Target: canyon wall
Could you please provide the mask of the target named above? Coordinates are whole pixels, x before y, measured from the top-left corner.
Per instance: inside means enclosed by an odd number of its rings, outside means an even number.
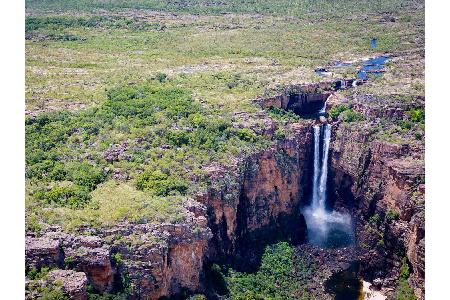
[[[312,139],[311,124],[291,124],[288,130],[292,132],[291,137],[279,141],[274,145],[263,151],[244,158],[233,166],[226,169],[219,166],[211,170],[211,179],[213,183],[206,193],[197,196],[197,200],[208,207],[209,226],[214,233],[210,243],[209,256],[210,260],[231,263],[243,269],[247,266],[254,265],[253,259],[257,253],[257,249],[277,240],[284,239],[297,243],[304,242],[306,226],[304,219],[300,212],[300,206],[306,204],[306,189],[309,185],[311,168],[310,162]]]
[[[62,280],[64,291],[74,299],[86,299],[87,283],[99,292],[112,292],[125,291],[131,295],[130,299],[153,299],[195,292],[205,292],[205,266],[210,263],[227,263],[239,270],[252,270],[265,245],[281,240],[288,240],[295,244],[306,240],[306,223],[299,209],[307,204],[311,186],[313,153],[312,121],[302,120],[297,123],[288,123],[284,128],[287,136],[277,139],[269,147],[251,154],[244,154],[225,165],[215,164],[205,167],[209,180],[208,187],[183,203],[185,218],[180,224],[137,224],[123,223],[107,228],[93,229],[81,227],[77,233],[66,234],[59,228],[50,227],[40,236],[28,233],[26,247],[26,264],[28,269],[46,266],[61,269],[48,277]],[[410,283],[419,299],[424,299],[424,148],[411,143],[394,143],[375,138],[371,123],[365,122],[355,125],[337,122],[332,127],[329,179],[330,207],[350,212],[355,219],[356,243],[361,250],[362,276],[376,286],[392,292],[395,287],[402,260],[406,258],[411,270]],[[269,130],[261,134],[274,135],[271,119],[266,119]],[[33,299],[39,296],[28,289],[27,298]],[[73,284],[74,278],[83,279],[79,285]],[[403,115],[401,111],[395,110],[394,117]],[[27,284],[34,284],[27,278]]]
[[[298,243],[304,241],[306,226],[303,217],[299,212],[300,206],[306,203],[305,194],[309,181],[312,134],[310,121],[287,125],[288,137],[281,139],[265,150],[238,158],[226,166],[212,165],[207,167],[210,183],[205,192],[199,192],[194,199],[186,199],[183,204],[185,219],[181,224],[133,224],[125,222],[106,228],[81,227],[74,233],[65,233],[61,228],[49,226],[39,237],[29,232],[26,238],[26,265],[28,270],[45,266],[60,269],[59,274],[67,269],[74,273],[61,275],[58,279],[64,281],[63,290],[67,295],[76,295],[76,299],[86,299],[88,283],[96,292],[127,292],[131,299],[157,299],[164,296],[173,296],[204,291],[204,268],[206,263],[213,262],[229,263],[246,268],[253,266],[258,256],[258,249],[262,249],[266,244],[282,239]],[[26,299],[34,299],[39,296],[34,285],[52,285],[47,281],[34,281],[27,279]],[[82,286],[73,287],[72,277],[84,275],[86,279]]]
[[[424,147],[403,143],[395,143],[374,139],[369,124],[364,127],[341,123],[334,126],[334,133],[331,148],[331,176],[335,192],[334,208],[350,210],[355,217],[357,244],[363,251],[362,259],[366,268],[361,272],[368,279],[375,282],[381,287],[394,287],[402,259],[406,257],[411,270],[410,282],[418,299],[424,299],[424,239],[425,235],[424,224]]]

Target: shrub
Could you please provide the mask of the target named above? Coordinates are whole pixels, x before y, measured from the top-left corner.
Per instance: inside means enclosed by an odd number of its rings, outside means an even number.
[[[51,269],[47,267],[43,267],[39,270],[33,267],[34,268],[29,269],[27,273],[26,274],[27,277],[32,280],[37,280],[42,279],[46,277],[50,270]]]
[[[300,116],[297,115],[291,111],[287,111],[283,109],[277,107],[271,106],[268,110],[269,115],[274,119],[281,120],[297,121],[300,120]]]
[[[423,136],[421,133],[415,133],[414,137],[415,137],[416,140],[422,140]]]
[[[340,116],[344,122],[348,123],[360,121],[364,120],[364,116],[360,113],[350,109],[342,112]]]
[[[329,114],[333,119],[335,119],[343,112],[350,109],[350,107],[348,105],[344,104],[339,104],[341,105],[334,106],[330,109]]]
[[[123,261],[121,253],[118,252],[112,255],[113,262],[117,265],[118,265],[122,264]]]
[[[40,190],[34,193],[34,197],[39,200],[43,201],[48,204],[59,206],[74,208],[82,208],[90,201],[91,197],[88,192],[86,188],[75,185],[70,186],[62,187],[55,187],[48,191],[44,190]]]
[[[253,130],[252,130],[248,128],[242,128],[234,131],[235,135],[241,140],[249,142],[255,142],[257,139],[257,137]]]
[[[415,108],[417,109],[412,109],[408,111],[407,110],[407,114],[410,118],[412,122],[417,123],[424,123],[425,121],[425,110],[422,108]]]
[[[275,139],[279,139],[280,140],[285,138],[286,137],[286,133],[283,127],[281,127],[277,129],[274,134]]]
[[[380,224],[382,219],[381,219],[380,215],[376,214],[374,215],[369,218],[369,223],[376,225],[379,225]]]
[[[412,124],[413,125],[411,121],[405,120],[401,120],[397,122],[397,125],[401,127],[401,128],[405,130],[406,129],[408,130],[412,128]]]
[[[406,258],[405,257],[402,261],[402,265],[400,269],[400,272],[399,277],[397,281],[397,286],[395,296],[395,300],[416,300],[416,298],[413,290],[409,284],[408,280],[410,273],[409,274],[409,269]]]
[[[386,219],[388,222],[399,219],[400,216],[398,212],[389,209],[386,214]]]
[[[154,78],[156,80],[160,82],[161,83],[165,82],[167,78],[167,74],[159,72],[159,73],[156,74]]]
[[[70,175],[70,179],[74,182],[79,185],[88,188],[91,192],[99,184],[103,182],[106,178],[106,176],[100,167],[91,165],[86,162],[81,163],[75,162],[71,162],[68,166],[66,170]]]
[[[41,289],[40,290],[40,295],[42,295],[36,299],[39,300],[69,300],[69,297],[65,295],[61,288],[60,287],[56,287],[48,288],[50,287],[45,287]]]
[[[154,191],[156,195],[161,196],[166,196],[174,192],[183,195],[185,194],[188,188],[188,184],[185,180],[178,178],[174,176],[170,176],[160,170],[153,171],[148,171],[144,172],[138,176],[137,181],[137,188],[140,190],[149,190]]]

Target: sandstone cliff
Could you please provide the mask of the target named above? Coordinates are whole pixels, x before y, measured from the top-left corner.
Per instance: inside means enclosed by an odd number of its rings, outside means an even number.
[[[370,130],[370,123],[363,127],[358,127],[347,124],[334,125],[335,132],[331,148],[332,183],[336,192],[336,200],[335,207],[352,211],[356,219],[357,244],[367,251],[362,260],[367,264],[363,272],[370,280],[381,281],[381,286],[393,287],[397,278],[402,257],[406,256],[412,269],[410,281],[415,290],[416,296],[420,299],[424,298],[424,167],[423,159],[424,149],[415,145],[405,144],[398,144],[373,139],[373,134]]]

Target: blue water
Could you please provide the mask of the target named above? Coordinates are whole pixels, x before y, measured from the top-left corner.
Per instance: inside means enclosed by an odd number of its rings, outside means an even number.
[[[372,38],[371,41],[371,47],[372,49],[376,49],[377,47],[377,39],[376,38]]]
[[[379,77],[383,75],[385,63],[389,60],[390,56],[377,56],[379,57],[372,58],[363,62],[363,65],[359,71],[358,70],[357,77],[360,79],[365,80],[369,79],[369,74],[373,75],[375,77]]]

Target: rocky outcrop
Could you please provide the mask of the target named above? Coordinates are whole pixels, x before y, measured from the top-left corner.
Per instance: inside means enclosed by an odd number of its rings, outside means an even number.
[[[56,267],[71,269],[54,271],[49,274],[50,278],[63,282],[63,290],[73,299],[84,299],[85,285],[79,277],[83,275],[96,292],[106,292],[125,291],[130,295],[130,299],[157,299],[163,296],[175,295],[185,290],[194,292],[201,289],[201,276],[209,240],[212,236],[205,217],[206,208],[201,204],[191,199],[187,199],[183,204],[186,210],[184,222],[179,224],[140,224],[122,223],[110,228],[93,229],[89,228],[80,228],[78,234],[65,233],[59,227],[49,227],[41,237],[27,237],[26,250],[26,260],[28,268]],[[38,297],[38,293],[28,292],[29,300]],[[78,278],[80,285],[76,287],[73,283],[74,278]]]
[[[63,265],[64,259],[64,255],[62,251],[60,241],[46,238],[42,238],[26,237],[26,267],[31,268],[39,269],[44,266],[49,267],[59,267]]]
[[[74,300],[87,300],[87,294],[86,289],[88,282],[86,275],[82,272],[77,272],[70,270],[54,270],[49,273],[46,279],[56,285],[60,284],[63,290],[70,298]]]
[[[117,262],[117,267],[122,279],[126,278],[128,282],[121,282],[124,288],[134,297],[138,299],[158,299],[159,297],[179,294],[185,289],[193,292],[201,290],[201,274],[205,260],[205,254],[211,234],[203,216],[199,216],[196,223],[172,224],[162,224],[158,225],[144,224],[115,228],[109,232],[111,238],[117,238],[113,241],[115,257],[120,257]]]
[[[382,286],[393,288],[398,275],[401,258],[406,256],[411,266],[412,271],[410,282],[414,288],[416,296],[422,300],[424,296],[424,207],[424,177],[423,148],[407,144],[396,144],[373,139],[370,132],[369,127],[355,127],[348,124],[342,124],[334,127],[335,134],[331,147],[331,169],[336,202],[334,204],[336,208],[352,210],[354,215],[358,216],[356,223],[357,239],[358,245],[368,250],[363,258],[367,267],[363,273],[372,280],[384,279]]]

